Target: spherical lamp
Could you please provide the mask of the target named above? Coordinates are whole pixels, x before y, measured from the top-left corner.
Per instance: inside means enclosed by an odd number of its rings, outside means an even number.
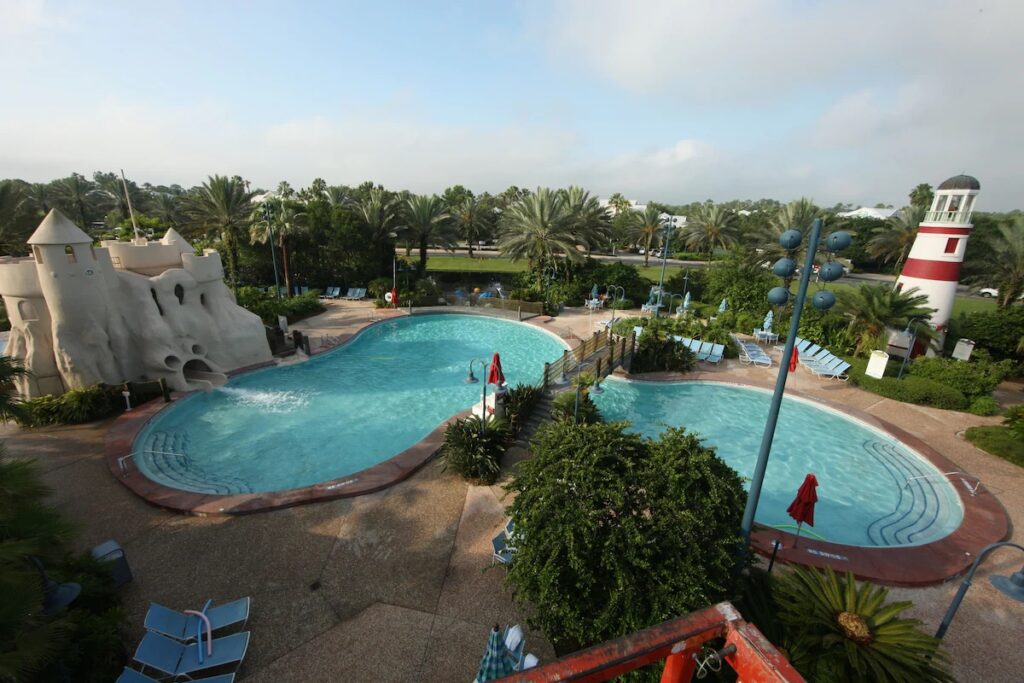
[[[789,290],[782,286],[778,286],[771,289],[768,293],[767,298],[770,303],[774,305],[785,305],[789,298]]]
[[[843,276],[844,272],[844,268],[840,263],[833,261],[829,261],[820,267],[818,275],[820,279],[827,282],[831,282],[836,280]]]
[[[826,238],[826,245],[829,250],[833,252],[838,252],[844,250],[851,244],[852,240],[850,234],[844,231],[839,231],[830,234]]]
[[[800,231],[791,229],[784,232],[780,235],[779,242],[784,249],[793,250],[799,246],[802,239],[802,235]]]
[[[812,299],[812,304],[814,308],[820,311],[827,311],[835,304],[836,300],[835,296],[832,292],[825,290],[821,290],[814,295]]]
[[[796,269],[796,265],[793,259],[784,257],[778,260],[772,267],[773,272],[776,276],[784,278],[792,276]]]

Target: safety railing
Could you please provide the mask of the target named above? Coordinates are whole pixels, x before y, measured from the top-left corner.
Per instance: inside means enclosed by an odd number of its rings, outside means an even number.
[[[530,316],[543,314],[543,302],[535,302],[491,296],[483,296],[476,294],[468,294],[461,296],[448,294],[444,297],[448,305],[490,308],[505,311],[513,311],[518,313],[521,319],[523,314]]]
[[[605,681],[663,660],[664,664],[661,683],[683,683],[719,670],[726,664],[736,672],[737,680],[764,683],[798,683],[805,680],[755,626],[743,620],[731,603],[723,602],[620,638],[585,649],[547,664],[499,679],[503,683],[536,683],[556,681],[596,682]]]
[[[592,360],[594,374],[600,379],[610,374],[618,367],[628,367],[635,349],[636,342],[635,333],[631,333],[628,337],[619,337],[607,330],[601,330],[579,344],[573,350],[566,349],[559,359],[545,364],[541,384],[541,389],[546,390],[552,385],[563,384],[568,373],[577,368],[579,364],[588,359]]]

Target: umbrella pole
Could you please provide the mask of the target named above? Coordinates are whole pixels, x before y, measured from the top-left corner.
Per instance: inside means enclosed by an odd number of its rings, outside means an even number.
[[[798,528],[795,541],[794,542],[794,546],[792,547],[796,548],[798,543],[802,527],[802,522],[798,522]]]

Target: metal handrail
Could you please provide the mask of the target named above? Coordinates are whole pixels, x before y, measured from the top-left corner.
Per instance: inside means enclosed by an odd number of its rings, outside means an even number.
[[[126,462],[137,454],[142,453],[174,456],[181,458],[188,458],[187,454],[182,453],[158,451],[149,449],[142,449],[127,454],[118,458],[117,463],[122,475],[128,475]]]
[[[904,484],[904,488],[908,488],[912,481],[937,477],[950,477],[956,475],[960,475],[961,481],[972,497],[976,496],[981,485],[981,480],[977,477],[961,471],[953,471],[949,472],[926,474],[908,478]],[[969,477],[975,481],[974,487],[963,477]]]

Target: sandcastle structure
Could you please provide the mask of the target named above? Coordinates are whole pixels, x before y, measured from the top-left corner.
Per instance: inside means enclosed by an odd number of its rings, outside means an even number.
[[[199,254],[172,228],[159,240],[104,241],[96,248],[91,237],[58,211],[52,209],[29,239],[33,254],[28,257],[0,257],[0,290],[12,327],[6,354],[22,361],[31,374],[17,382],[22,397],[30,398],[93,385],[164,379],[173,390],[207,389],[225,382],[229,370],[266,361],[272,358],[261,318],[237,305],[223,278],[223,268],[218,252],[208,249]]]

